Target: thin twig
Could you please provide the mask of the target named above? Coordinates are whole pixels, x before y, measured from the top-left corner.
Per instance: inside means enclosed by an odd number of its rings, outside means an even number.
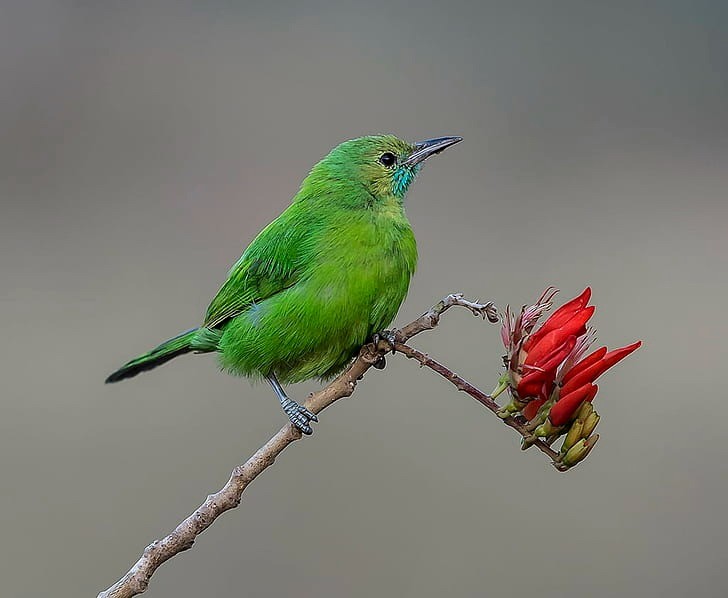
[[[479,402],[492,412],[497,415],[500,409],[499,405],[488,395],[445,366],[418,350],[402,342],[395,342],[393,346],[394,350],[414,360],[436,372],[454,385],[457,389],[466,393]],[[526,428],[525,423],[513,416],[502,418],[503,423],[517,431],[524,439],[528,439],[530,443],[550,458],[554,467],[560,471],[565,471],[569,468],[558,461],[559,453],[550,448],[549,444],[540,439],[534,439],[533,434]]]
[[[233,470],[230,479],[221,490],[208,496],[204,502],[169,534],[147,546],[140,558],[123,577],[108,589],[98,594],[98,598],[130,598],[145,591],[154,572],[165,562],[176,555],[192,547],[197,536],[207,529],[223,513],[239,505],[244,491],[249,484],[268,467],[272,465],[279,454],[288,446],[303,436],[299,430],[289,424],[282,428],[247,461]],[[393,347],[389,341],[382,339],[376,343],[363,346],[357,357],[345,371],[326,387],[310,396],[304,406],[314,413],[319,413],[336,401],[353,393],[357,383],[371,367],[380,363],[383,355]],[[417,319],[391,334],[399,342],[404,342],[416,335],[437,326],[440,316],[451,307],[458,306],[468,309],[475,315],[486,318],[492,322],[497,321],[497,311],[492,303],[481,304],[468,301],[460,294],[450,294]]]

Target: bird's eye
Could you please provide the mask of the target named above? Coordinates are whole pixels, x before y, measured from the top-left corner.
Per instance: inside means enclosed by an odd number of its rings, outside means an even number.
[[[393,166],[396,162],[396,156],[390,152],[386,152],[381,155],[379,159],[380,163],[384,165],[385,167],[389,167]]]

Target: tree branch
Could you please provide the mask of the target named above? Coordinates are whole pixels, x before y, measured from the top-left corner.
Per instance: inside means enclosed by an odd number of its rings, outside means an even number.
[[[451,370],[418,350],[400,342],[395,342],[393,347],[395,351],[403,354],[409,358],[414,359],[422,365],[431,369],[452,383],[457,389],[466,393],[479,402],[496,415],[499,414],[500,406],[489,396]],[[533,436],[533,433],[526,428],[526,420],[521,416],[509,416],[502,419],[503,423],[517,431],[523,438],[529,440],[528,446],[535,446],[552,460],[552,465],[558,470],[563,472],[570,469],[558,461],[559,453],[553,450],[547,442]]]
[[[98,598],[130,598],[145,591],[153,574],[167,560],[192,547],[197,536],[207,529],[223,513],[238,506],[245,488],[267,468],[272,465],[279,454],[288,446],[303,436],[299,430],[289,424],[283,427],[251,457],[243,464],[236,467],[224,487],[210,496],[169,534],[146,547],[141,557],[121,579],[108,589],[98,594]],[[324,389],[310,395],[304,406],[315,413],[319,413],[339,399],[350,396],[354,391],[357,383],[370,368],[379,364],[388,351],[399,351],[436,371],[482,403],[492,411],[499,409],[491,398],[440,364],[404,343],[415,335],[436,327],[442,314],[450,308],[456,306],[464,307],[475,315],[493,322],[498,322],[497,311],[492,303],[482,304],[468,301],[460,294],[453,294],[446,297],[417,319],[387,336],[364,346],[348,368]],[[503,421],[524,436],[530,435],[519,421],[511,417]],[[553,460],[557,454],[545,443],[539,441],[535,444]]]

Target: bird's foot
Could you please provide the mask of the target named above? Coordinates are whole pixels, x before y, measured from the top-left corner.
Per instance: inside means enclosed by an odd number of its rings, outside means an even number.
[[[316,415],[295,401],[286,397],[285,401],[281,401],[281,406],[292,424],[304,434],[308,435],[312,434],[312,428],[310,425],[311,422],[318,422],[318,419]]]
[[[372,341],[375,346],[379,345],[380,341],[386,341],[392,349],[392,353],[394,353],[394,346],[397,341],[397,331],[393,330],[383,330],[385,331],[374,333]]]

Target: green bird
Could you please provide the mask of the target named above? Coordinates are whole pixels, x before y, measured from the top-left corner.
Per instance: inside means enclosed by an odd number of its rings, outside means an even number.
[[[426,159],[463,140],[459,137],[443,137],[412,144],[391,135],[373,135],[342,142],[311,169],[289,207],[259,233],[232,268],[227,279],[211,303],[201,326],[179,335],[125,364],[105,380],[110,384],[155,368],[185,353],[217,353],[223,370],[255,379],[265,378],[270,384],[292,424],[306,434],[312,433],[311,423],[317,416],[287,396],[280,383],[294,383],[313,378],[328,379],[343,369],[363,344],[390,325],[407,293],[417,260],[416,240],[404,209],[404,197]]]

